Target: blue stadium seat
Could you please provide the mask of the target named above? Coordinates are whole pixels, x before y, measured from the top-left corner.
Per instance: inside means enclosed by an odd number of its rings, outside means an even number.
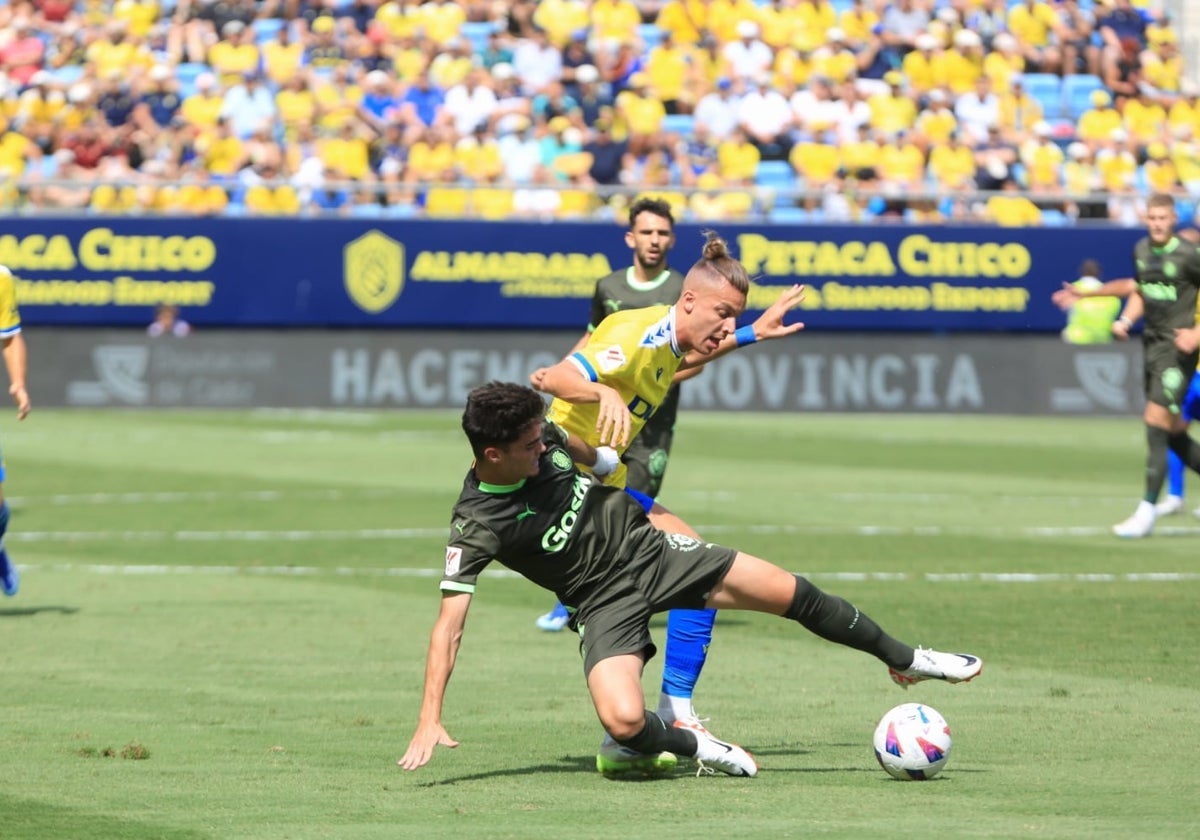
[[[495,24],[489,21],[477,22],[469,21],[463,23],[460,30],[460,35],[470,43],[474,54],[479,55],[486,50],[489,38],[496,29]]]
[[[1041,219],[1043,227],[1061,227],[1071,225],[1071,219],[1066,214],[1059,210],[1051,208],[1046,208],[1041,210]]]
[[[257,18],[252,23],[252,27],[257,45],[275,39],[279,30],[285,25],[285,21],[278,18]]]
[[[1105,90],[1103,82],[1098,76],[1087,74],[1077,74],[1063,78],[1063,99],[1067,117],[1073,121],[1077,121],[1084,112],[1092,108],[1091,95],[1096,89]]]
[[[755,184],[759,186],[787,189],[793,189],[797,183],[797,176],[790,163],[786,161],[774,160],[767,160],[759,162],[755,176]]]
[[[80,80],[83,77],[85,68],[81,65],[65,65],[65,66],[54,69],[48,71],[55,84],[65,86],[69,86]]]
[[[638,26],[638,35],[644,45],[647,52],[658,45],[663,40],[663,30],[654,24],[642,24]]]
[[[1063,98],[1062,81],[1060,77],[1054,74],[1046,73],[1026,73],[1023,77],[1026,92],[1042,105],[1044,118],[1049,121],[1059,118],[1063,111]]]
[[[685,139],[690,136],[693,130],[694,122],[694,117],[689,114],[668,114],[663,118],[662,127],[662,131],[670,133],[676,133],[682,135]]]
[[[793,206],[778,206],[770,209],[768,217],[771,222],[783,224],[806,224],[813,221],[812,215],[807,209]]]
[[[176,79],[178,80],[181,98],[185,98],[195,93],[195,79],[203,73],[211,73],[212,69],[208,64],[196,62],[183,62],[178,65],[175,70]]]

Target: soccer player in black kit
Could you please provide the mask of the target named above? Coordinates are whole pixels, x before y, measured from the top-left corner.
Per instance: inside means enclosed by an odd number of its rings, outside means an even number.
[[[1173,196],[1155,193],[1147,200],[1146,217],[1147,235],[1136,243],[1133,254],[1134,278],[1110,281],[1084,294],[1068,286],[1056,293],[1056,300],[1106,295],[1126,297],[1125,307],[1112,326],[1115,337],[1126,340],[1135,321],[1144,317],[1143,331],[1145,408],[1144,415],[1147,444],[1144,497],[1130,517],[1113,526],[1113,533],[1122,538],[1142,538],[1152,533],[1156,517],[1155,507],[1168,470],[1168,450],[1174,451],[1187,466],[1200,473],[1200,447],[1187,435],[1187,426],[1180,409],[1197,365],[1200,330],[1195,321],[1200,279],[1200,251],[1195,244],[1176,235],[1177,216]]]
[[[793,619],[818,636],[877,656],[901,685],[928,679],[965,682],[980,674],[983,662],[975,656],[914,648],[887,635],[874,621],[841,598],[824,593],[802,577],[751,555],[687,536],[661,532],[649,522],[641,503],[621,489],[604,485],[574,465],[595,461],[583,443],[544,421],[545,406],[538,392],[525,386],[493,382],[471,391],[461,422],[476,457],[452,514],[439,614],[431,634],[418,726],[399,765],[410,771],[427,764],[437,745],[458,746],[441,723],[443,703],[479,574],[495,559],[548,590],[573,609],[572,626],[579,634],[586,681],[601,724],[616,741],[649,757],[684,755],[696,758],[703,768],[736,776],[755,776],[759,765],[745,749],[686,726],[669,726],[645,707],[641,680],[644,664],[656,651],[649,632],[650,615],[676,608],[749,609]],[[657,760],[651,765],[657,773],[670,766]]]

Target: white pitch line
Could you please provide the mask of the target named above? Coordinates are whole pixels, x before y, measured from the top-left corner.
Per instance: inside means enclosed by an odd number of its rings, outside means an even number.
[[[59,494],[44,496],[13,496],[8,499],[13,505],[29,505],[46,504],[58,506],[79,505],[88,505],[168,503],[183,503],[225,501],[274,502],[292,499],[331,501],[364,498],[383,498],[395,496],[397,491],[384,488],[366,488],[352,491],[336,489],[308,490],[277,490],[271,489],[229,492],[217,491],[155,491],[119,493]]]
[[[95,574],[125,576],[160,576],[183,575],[311,577],[330,576],[355,577],[441,578],[441,568],[316,567],[302,566],[236,566],[104,564],[57,563],[42,565],[21,564],[22,571],[82,572]],[[848,582],[876,582],[919,581],[931,583],[1048,583],[1071,582],[1094,583],[1188,582],[1200,581],[1200,573],[1188,572],[1125,573],[1121,574],[1097,573],[995,573],[979,572],[957,573],[849,572],[815,572],[803,574],[808,579]],[[520,574],[504,568],[492,568],[484,571],[484,576],[507,579],[524,579]]]
[[[400,540],[438,537],[449,533],[447,527],[441,528],[348,529],[317,530],[305,529],[286,530],[232,529],[205,531],[200,530],[38,531],[17,531],[6,534],[5,539],[11,542],[70,542],[93,541],[262,542],[275,540],[289,542],[336,540]],[[1111,532],[1107,526],[1028,526],[1020,527],[916,526],[805,526],[762,524],[742,525],[698,525],[697,530],[706,535],[731,534],[884,537],[909,537],[976,536],[999,537],[1011,536],[1049,538],[1109,536]],[[1199,536],[1200,527],[1171,526],[1156,528],[1156,536]]]

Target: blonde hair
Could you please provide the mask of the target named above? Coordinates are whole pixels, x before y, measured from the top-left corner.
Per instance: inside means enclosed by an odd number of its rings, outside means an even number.
[[[702,256],[690,269],[684,282],[703,279],[723,280],[742,293],[747,294],[749,290],[750,278],[744,266],[730,254],[727,242],[714,231],[710,230],[704,232],[706,239],[702,252]]]

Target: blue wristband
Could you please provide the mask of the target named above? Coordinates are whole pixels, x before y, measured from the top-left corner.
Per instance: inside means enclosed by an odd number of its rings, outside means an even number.
[[[735,332],[735,336],[736,346],[739,347],[754,343],[757,341],[753,326],[748,325],[738,328]]]

